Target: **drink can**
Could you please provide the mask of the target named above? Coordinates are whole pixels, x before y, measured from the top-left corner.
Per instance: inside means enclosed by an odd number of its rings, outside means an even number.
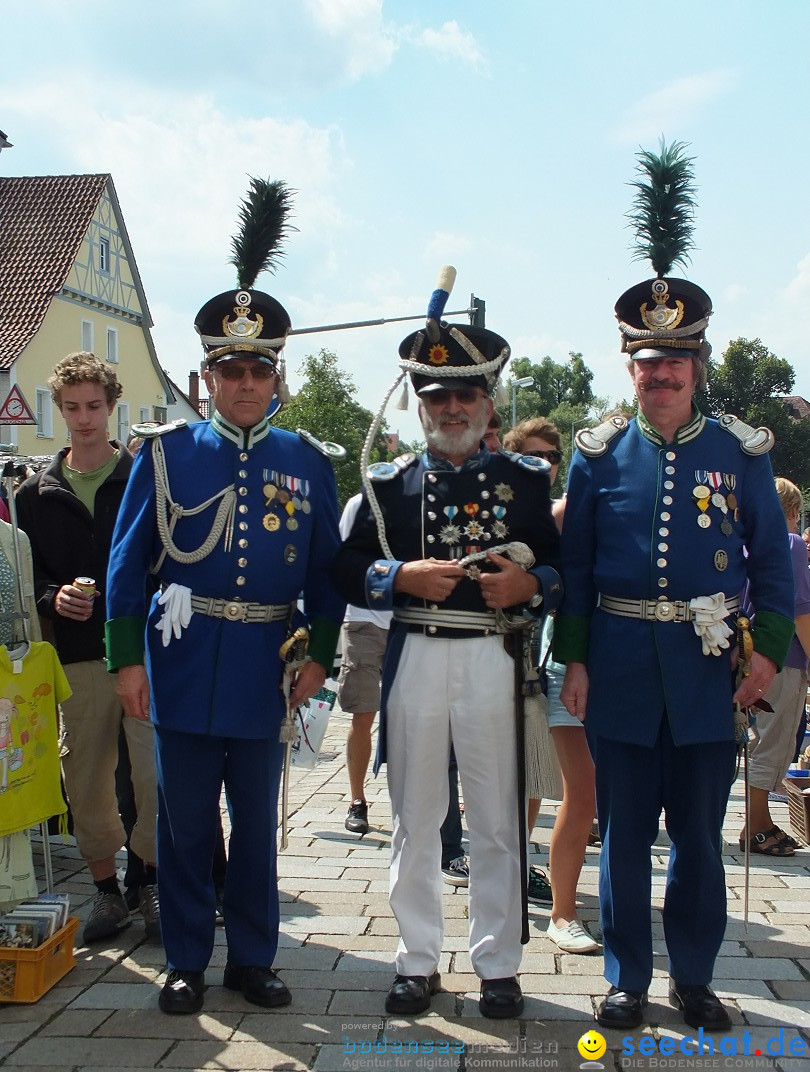
[[[90,598],[94,597],[96,593],[96,584],[94,579],[87,577],[76,577],[73,583],[74,587],[78,588],[85,595]]]

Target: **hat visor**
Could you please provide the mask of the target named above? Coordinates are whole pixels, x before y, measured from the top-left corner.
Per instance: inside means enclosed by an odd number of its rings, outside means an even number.
[[[658,360],[666,358],[681,358],[693,356],[691,351],[670,347],[661,346],[663,347],[641,349],[630,355],[631,359],[635,361]]]
[[[441,390],[468,388],[472,386],[481,387],[480,382],[476,382],[480,377],[443,377],[438,380],[433,380],[418,389],[416,392],[419,396]],[[421,377],[421,373],[416,375]]]
[[[234,360],[251,360],[277,368],[277,360],[267,352],[263,353],[257,352],[254,344],[240,348],[238,343],[226,353],[220,353],[216,356],[208,358],[206,363],[209,368]]]

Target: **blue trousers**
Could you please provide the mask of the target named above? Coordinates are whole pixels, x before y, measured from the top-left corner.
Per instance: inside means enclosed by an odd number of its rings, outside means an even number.
[[[276,846],[278,794],[284,747],[277,740],[226,738],[169,731],[156,728],[158,795],[158,877],[163,941],[169,967],[190,971],[205,970],[213,951],[215,927],[215,894],[211,869],[218,833],[220,797],[223,783],[227,792],[232,822],[223,904],[229,963],[242,966],[271,966],[277,950],[279,923]]]
[[[653,975],[651,909],[651,847],[658,834],[662,808],[671,843],[663,916],[670,975],[681,985],[709,985],[726,926],[726,894],[722,852],[722,825],[735,770],[736,746],[732,740],[676,748],[665,716],[655,746],[647,748],[598,737],[590,741],[596,768],[597,810],[603,844],[600,861],[600,894],[606,979],[619,989],[646,992]]]

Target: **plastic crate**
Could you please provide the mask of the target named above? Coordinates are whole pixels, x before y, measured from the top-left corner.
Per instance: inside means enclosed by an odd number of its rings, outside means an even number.
[[[804,789],[810,788],[810,771],[807,777],[797,778],[793,777],[785,778],[783,783],[787,793],[789,815],[793,835],[806,845],[810,845],[810,795],[806,796],[802,793]]]
[[[65,925],[41,946],[34,948],[22,948],[0,947],[0,1003],[35,1003],[75,966],[74,940],[79,921],[78,917],[71,916]]]

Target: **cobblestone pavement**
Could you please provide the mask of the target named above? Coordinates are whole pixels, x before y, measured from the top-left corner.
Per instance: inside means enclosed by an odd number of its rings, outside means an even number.
[[[362,838],[343,829],[348,800],[343,747],[349,718],[336,709],[315,771],[294,773],[290,846],[279,860],[283,932],[276,966],[293,992],[293,1005],[281,1011],[261,1011],[220,985],[226,952],[222,927],[208,972],[204,1011],[196,1017],[166,1017],[156,1008],[164,964],[161,947],[146,942],[138,915],[110,949],[77,947],[75,968],[35,1005],[0,1005],[0,1066],[58,1072],[171,1069],[355,1071],[359,1070],[422,1069],[460,1072],[559,1068],[764,1068],[810,1072],[810,850],[799,851],[792,859],[753,858],[748,927],[743,923],[742,862],[737,843],[742,811],[741,784],[734,786],[726,827],[730,922],[716,968],[714,987],[732,1009],[733,1027],[727,1036],[713,1038],[715,1055],[698,1055],[693,1032],[666,1002],[666,962],[659,914],[654,915],[656,966],[644,1028],[623,1036],[606,1030],[607,1051],[598,1063],[585,1064],[576,1049],[579,1038],[594,1027],[593,1010],[605,991],[601,956],[562,955],[545,935],[549,911],[531,906],[531,940],[524,953],[521,980],[527,1001],[521,1020],[493,1021],[480,1017],[477,984],[467,953],[467,899],[465,890],[445,887],[446,940],[441,965],[443,987],[428,1015],[410,1020],[385,1015],[384,995],[392,979],[396,929],[387,901],[390,815],[384,777],[368,780],[371,832]],[[55,889],[71,893],[73,911],[84,921],[95,891],[75,848],[52,837]],[[588,848],[580,888],[581,917],[598,931],[597,874],[599,849]],[[545,866],[555,806],[545,804],[533,836],[532,862]],[[659,906],[669,854],[663,832],[653,850],[654,903]],[[776,822],[788,826],[787,806],[775,804]]]

